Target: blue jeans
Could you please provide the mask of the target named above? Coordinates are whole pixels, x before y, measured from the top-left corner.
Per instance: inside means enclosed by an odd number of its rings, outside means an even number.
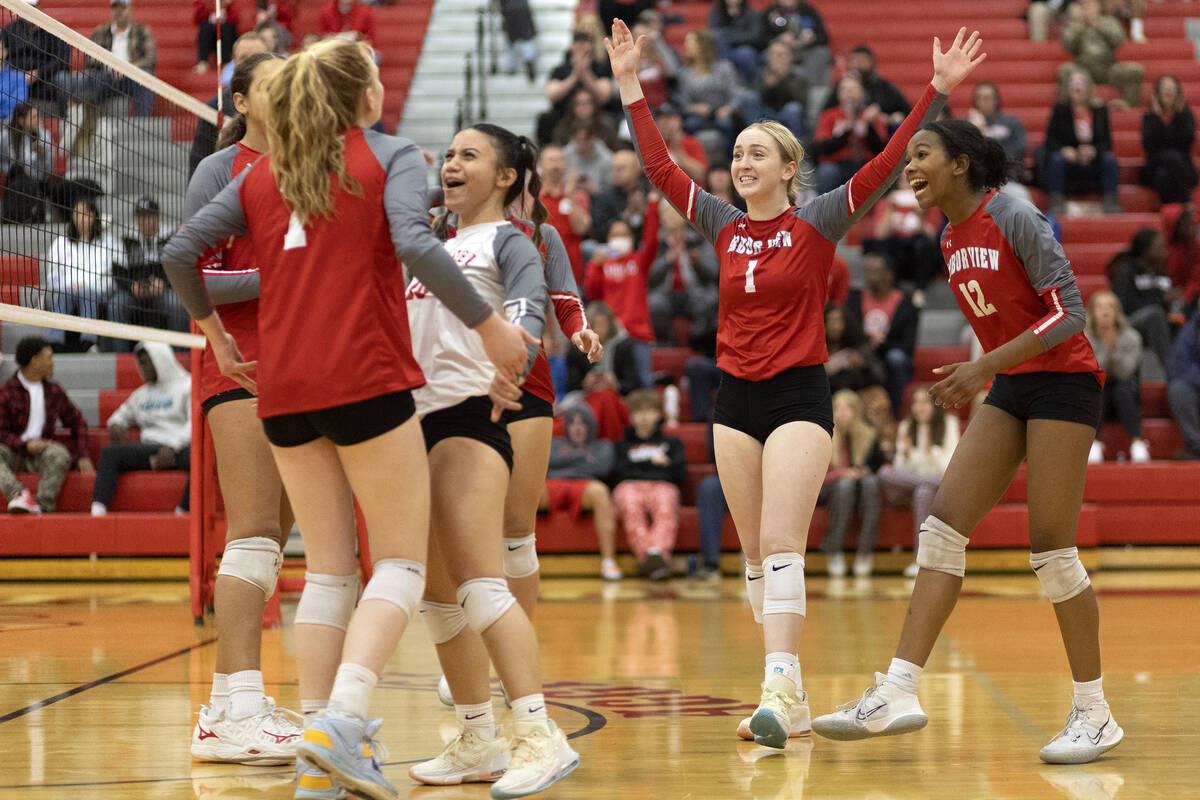
[[[713,31],[717,44],[718,58],[730,61],[740,74],[747,85],[754,86],[758,72],[759,52],[754,46],[744,44],[734,47],[730,46],[726,36],[723,31]]]
[[[114,97],[124,96],[133,100],[136,117],[149,117],[153,103],[154,96],[152,91],[128,78],[119,76],[106,69],[89,69],[74,73],[64,73],[64,86],[67,97],[73,96],[95,105],[99,105]]]
[[[816,169],[815,176],[818,194],[824,194],[837,188],[848,181],[858,169],[858,165],[853,160],[834,163],[830,162],[819,164]]]
[[[722,372],[717,368],[715,360],[702,356],[691,357],[685,364],[684,372],[689,382],[689,398],[693,421],[708,422],[712,419],[715,392],[720,382]]]
[[[898,348],[891,348],[885,352],[884,362],[887,390],[892,406],[893,417],[899,419],[904,395],[907,385],[912,379],[914,370],[912,357],[904,351]]]
[[[742,105],[743,115],[748,123],[752,123],[764,119],[777,121],[790,129],[800,139],[807,137],[807,125],[805,121],[805,109],[802,103],[795,101],[787,103],[780,109],[775,109],[763,103],[755,96],[750,96]]]
[[[697,507],[699,516],[700,540],[700,552],[704,568],[711,570],[719,568],[723,522],[728,507],[718,475],[712,475],[705,478],[697,488]]]
[[[648,389],[653,388],[654,383],[651,357],[652,343],[630,338],[630,349],[638,375],[639,388]]]
[[[52,286],[49,291],[48,305],[51,312],[74,315],[91,319],[101,319],[100,306],[110,300],[110,293],[86,286],[76,290],[69,288],[56,289]],[[45,329],[44,338],[51,343],[62,344],[65,340],[65,330]],[[80,340],[96,343],[96,334],[80,333]]]
[[[1103,195],[1114,195],[1118,192],[1119,178],[1119,169],[1116,156],[1110,151],[1101,151],[1090,164],[1069,164],[1060,151],[1055,151],[1048,154],[1046,166],[1046,191],[1051,194],[1066,194],[1069,186],[1077,192],[1080,186],[1093,187],[1098,184]]]

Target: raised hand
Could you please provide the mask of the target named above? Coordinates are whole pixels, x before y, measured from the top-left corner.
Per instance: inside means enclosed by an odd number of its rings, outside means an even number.
[[[645,37],[641,35],[635,40],[627,25],[620,18],[613,21],[611,38],[605,38],[605,45],[609,55],[613,76],[619,84],[623,79],[627,80],[631,79],[636,80],[637,68],[641,58]]]
[[[954,42],[946,52],[942,53],[939,38],[935,36],[933,42],[933,54],[934,76],[932,82],[935,88],[942,93],[948,93],[961,82],[981,63],[986,59],[986,52],[981,52],[982,44],[979,32],[974,30],[964,43],[966,27],[959,29]]]

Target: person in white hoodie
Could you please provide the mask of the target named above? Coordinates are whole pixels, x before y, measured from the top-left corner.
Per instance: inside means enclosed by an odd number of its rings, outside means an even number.
[[[103,449],[97,466],[91,511],[93,516],[104,516],[115,495],[120,474],[134,470],[188,470],[190,458],[191,418],[191,379],[189,373],[181,366],[168,346],[158,342],[139,342],[135,348],[138,370],[145,382],[114,412],[107,422],[112,443]],[[127,430],[135,427],[141,430],[140,442],[127,441]],[[177,512],[188,509],[188,492],[185,487]]]

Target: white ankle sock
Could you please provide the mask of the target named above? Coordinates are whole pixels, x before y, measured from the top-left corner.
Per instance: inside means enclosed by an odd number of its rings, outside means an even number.
[[[328,705],[328,699],[300,699],[302,713],[306,716],[316,714],[325,709]]]
[[[536,722],[548,730],[549,724],[543,694],[538,693],[511,700],[511,706],[515,723],[530,722]]]
[[[1139,18],[1130,19],[1130,34],[1131,38],[1136,39],[1144,38],[1144,24],[1143,19]]]
[[[465,730],[473,730],[482,740],[491,741],[496,737],[496,730],[492,702],[488,702],[471,705],[455,705],[455,717],[460,727]]]
[[[91,516],[103,516],[107,514],[107,507],[101,503],[93,501],[90,510]]]
[[[801,671],[797,656],[791,653],[781,652],[775,652],[766,654],[764,682],[777,675],[783,675],[792,680],[796,685],[798,691],[801,686]]]
[[[1073,681],[1074,691],[1074,704],[1077,708],[1085,709],[1093,703],[1104,700],[1103,687],[1103,676],[1092,681],[1082,682],[1077,682]]]
[[[233,673],[228,676],[229,698],[229,714],[232,719],[243,719],[257,713],[261,710],[265,696],[262,674],[260,670],[245,670]]]
[[[919,680],[923,672],[923,668],[917,665],[898,658],[892,658],[887,674],[890,681],[899,688],[910,694],[916,694]]]
[[[367,717],[370,696],[378,680],[378,676],[366,667],[351,663],[344,663],[339,666],[329,700],[328,709],[363,719]]]
[[[228,710],[229,704],[229,695],[228,674],[214,673],[213,676],[209,704],[209,711],[211,715],[216,716],[223,712]]]

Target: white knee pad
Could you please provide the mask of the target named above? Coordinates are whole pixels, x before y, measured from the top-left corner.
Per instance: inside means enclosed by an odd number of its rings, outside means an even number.
[[[361,584],[358,573],[343,576],[306,572],[305,583],[296,611],[294,623],[320,625],[346,630],[356,604]]]
[[[1089,577],[1079,558],[1077,547],[1072,547],[1030,554],[1030,562],[1044,592],[1053,604],[1061,603],[1078,595],[1090,585]]]
[[[920,568],[933,570],[959,577],[965,576],[966,557],[965,552],[968,539],[936,517],[930,515],[921,526],[916,562]]]
[[[506,577],[516,579],[527,577],[537,573],[539,569],[539,564],[536,548],[536,534],[532,533],[525,537],[517,538],[504,538],[503,567],[503,572]]]
[[[361,600],[384,600],[402,609],[411,620],[424,592],[425,582],[425,568],[423,564],[405,559],[382,559],[374,564],[374,572],[363,593]]]
[[[467,623],[466,617],[459,605],[452,603],[440,603],[429,601],[421,601],[420,612],[428,627],[435,644],[442,644],[455,638],[463,629]]]
[[[802,616],[806,615],[806,606],[804,568],[805,562],[803,553],[787,552],[774,554],[765,558],[762,565],[764,576],[763,614],[797,614]]]
[[[217,574],[237,578],[261,589],[268,600],[274,593],[280,568],[282,564],[282,553],[279,544],[273,539],[266,537],[248,537],[231,541],[226,545]]]
[[[764,598],[764,576],[762,565],[745,564],[745,582],[747,599],[752,611],[754,620],[758,623],[762,624],[762,618]]]
[[[506,581],[500,578],[477,578],[465,582],[458,587],[456,594],[468,625],[476,632],[483,633],[514,605],[515,599],[508,589]]]

